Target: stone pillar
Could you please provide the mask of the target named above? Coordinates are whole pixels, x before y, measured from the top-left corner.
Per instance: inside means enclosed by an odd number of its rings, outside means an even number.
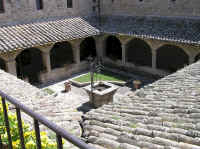
[[[157,54],[157,51],[156,50],[152,50],[152,68],[155,69],[157,68],[156,64],[157,58],[156,60],[157,56],[156,58]]]
[[[72,46],[73,50],[73,57],[74,61],[76,64],[80,64],[80,42],[74,42]]]
[[[48,73],[51,72],[51,64],[50,55],[50,51],[46,51],[44,52],[43,50],[42,54],[43,64],[45,66],[46,70]]]
[[[51,72],[51,63],[50,56],[50,52],[53,47],[53,44],[49,45],[45,45],[41,47],[38,48],[41,50],[42,54],[43,64],[46,69],[46,70],[48,73]]]
[[[189,56],[189,64],[191,64],[195,62],[195,56]]]
[[[97,57],[102,58],[105,56],[105,43],[103,37],[99,36],[98,36],[95,38],[96,44]]]
[[[9,60],[5,61],[6,69],[7,72],[13,75],[17,76],[16,63],[15,59],[11,59],[13,60]]]
[[[122,49],[122,64],[125,65],[126,63],[126,45],[124,44],[121,45]]]

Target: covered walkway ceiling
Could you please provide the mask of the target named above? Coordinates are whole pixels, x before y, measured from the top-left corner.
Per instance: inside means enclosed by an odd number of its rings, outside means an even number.
[[[46,21],[46,20],[38,22],[33,23],[10,26],[8,26],[0,27],[0,53],[5,52],[12,51],[17,49],[21,49],[28,48],[45,44],[58,42],[63,41],[76,39],[80,38],[84,38],[90,36],[98,35],[100,33],[99,30],[94,27],[87,21],[83,18],[79,17],[75,17],[73,18],[64,18],[51,21]]]

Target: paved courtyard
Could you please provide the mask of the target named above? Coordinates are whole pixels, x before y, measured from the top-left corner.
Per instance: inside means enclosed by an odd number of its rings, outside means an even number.
[[[50,119],[55,122],[57,122],[57,124],[76,136],[80,137],[82,134],[82,126],[81,128],[82,122],[82,116],[86,113],[93,109],[94,109],[89,103],[89,97],[85,90],[83,88],[74,86],[72,84],[71,91],[67,92],[64,92],[64,83],[69,80],[78,75],[80,75],[87,72],[85,72],[72,76],[72,78],[68,78],[55,82],[51,82],[47,84],[44,84],[38,87],[44,91],[47,96],[53,97],[54,101],[54,107],[55,109],[59,109],[60,112],[56,113],[56,114],[60,114],[60,116],[65,116],[61,118],[57,116],[55,117],[51,117],[50,115]],[[114,97],[114,102],[118,102],[122,100],[123,102],[123,97],[131,92],[133,92],[132,90],[132,86],[131,82],[134,80],[141,80],[144,86],[145,85],[153,82],[156,80],[148,77],[144,77],[137,75],[133,75],[125,86],[119,86],[119,88],[115,94]],[[50,92],[53,91],[53,94],[49,95],[46,93],[45,89],[49,90]],[[70,144],[66,143],[67,148],[74,148],[74,146]],[[53,113],[49,112],[49,115],[55,114]],[[49,111],[51,111],[50,108]]]

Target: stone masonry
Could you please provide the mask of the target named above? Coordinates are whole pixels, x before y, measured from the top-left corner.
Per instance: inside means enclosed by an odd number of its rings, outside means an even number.
[[[134,92],[130,92],[120,100],[116,102],[91,111],[84,116],[84,137],[86,137],[88,142],[98,149],[165,149],[200,149],[200,73],[199,69],[200,61],[185,68],[154,83]]]

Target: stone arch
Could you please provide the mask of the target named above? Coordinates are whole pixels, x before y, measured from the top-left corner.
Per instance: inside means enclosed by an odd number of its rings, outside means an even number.
[[[122,49],[120,40],[116,37],[114,36],[108,36],[106,40],[106,56],[114,60],[121,60],[122,58]]]
[[[179,46],[169,45],[165,45],[157,49],[157,50],[157,68],[165,70],[171,72],[175,72],[179,69],[184,67],[184,66],[189,64],[189,57],[182,48],[178,47]]]
[[[145,41],[138,38],[134,38],[136,39],[133,39],[127,43],[126,48],[127,61],[131,63],[134,63],[135,65],[144,66],[152,66],[152,55],[151,48]]]
[[[29,82],[33,84],[35,83],[39,83],[39,73],[44,70],[43,60],[42,59],[42,55],[40,50],[36,48],[29,48],[22,51],[17,55],[16,60],[17,74],[18,78],[25,79],[23,78],[28,78]]]
[[[72,64],[73,62],[73,52],[72,47],[70,43],[66,41],[67,42],[59,42],[54,45],[50,52],[51,68],[53,69],[57,68],[61,68],[65,66],[67,64]]]
[[[4,70],[5,72],[6,70],[6,65],[4,59],[0,58],[0,69]]]
[[[92,37],[88,37],[86,38],[81,42],[80,47],[80,60],[83,61],[83,60],[87,60],[87,59],[89,56],[96,57],[96,46],[95,39]]]

